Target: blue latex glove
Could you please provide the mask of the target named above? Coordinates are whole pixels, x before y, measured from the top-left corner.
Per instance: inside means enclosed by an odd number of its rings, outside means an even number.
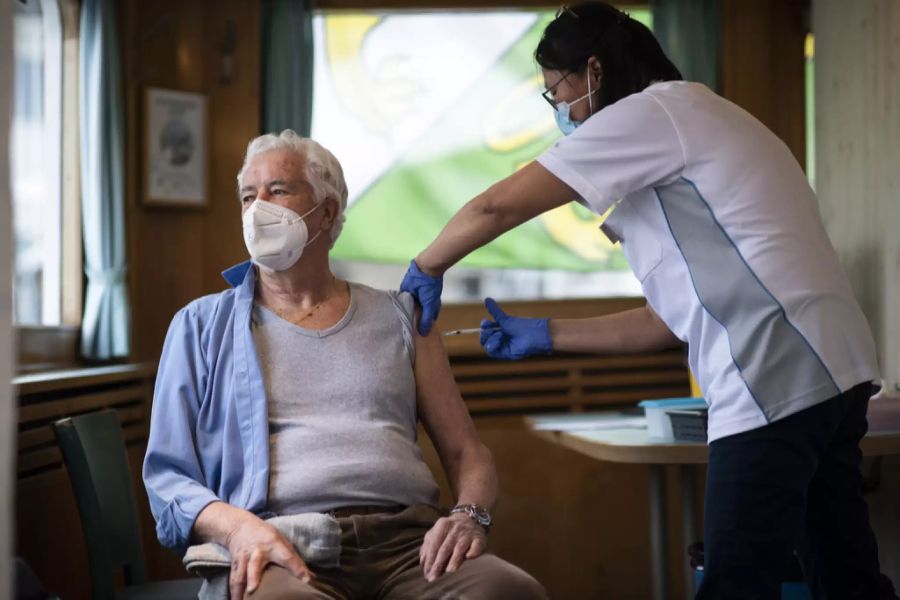
[[[483,320],[481,324],[480,342],[489,356],[496,359],[515,360],[538,354],[548,354],[552,352],[552,342],[549,329],[549,319],[512,317],[506,314],[492,298],[486,298],[484,303],[486,308],[494,320]]]
[[[434,321],[438,318],[441,306],[441,296],[443,284],[443,277],[433,277],[422,272],[413,259],[400,285],[400,290],[410,293],[416,300],[422,309],[418,327],[419,334],[425,336],[430,332]]]

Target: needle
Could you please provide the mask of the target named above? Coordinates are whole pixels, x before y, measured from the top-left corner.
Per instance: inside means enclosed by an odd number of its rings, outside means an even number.
[[[483,330],[479,327],[477,328],[471,328],[452,330],[446,332],[442,335],[447,336],[464,335],[480,333]],[[492,329],[499,329],[499,327],[495,327]]]

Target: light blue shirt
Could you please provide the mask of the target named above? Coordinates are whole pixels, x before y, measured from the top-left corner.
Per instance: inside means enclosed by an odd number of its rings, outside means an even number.
[[[179,311],[174,317],[167,334],[159,366],[154,394],[149,440],[143,467],[143,477],[156,525],[157,536],[162,544],[182,553],[188,547],[192,527],[199,513],[211,502],[221,500],[266,518],[269,470],[267,408],[264,382],[251,331],[251,316],[256,278],[255,271],[248,260],[222,273],[233,289],[197,299]]]

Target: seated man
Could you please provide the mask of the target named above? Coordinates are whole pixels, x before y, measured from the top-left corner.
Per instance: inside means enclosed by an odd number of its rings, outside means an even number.
[[[177,313],[169,329],[159,368],[143,475],[161,543],[182,552],[189,544],[213,541],[227,547],[231,554],[230,597],[276,598],[546,598],[543,588],[525,572],[485,551],[490,510],[497,495],[496,472],[490,452],[481,442],[454,382],[439,334],[417,335],[412,297],[335,279],[329,268],[328,254],[341,229],[348,194],[341,167],[334,156],[318,144],[289,130],[253,139],[238,177],[244,239],[252,259],[223,273],[233,289],[196,300]],[[289,542],[263,518],[310,512],[334,514],[341,525],[340,567],[311,570]],[[415,441],[420,418],[435,445],[460,508],[444,517],[437,507],[439,491]]]

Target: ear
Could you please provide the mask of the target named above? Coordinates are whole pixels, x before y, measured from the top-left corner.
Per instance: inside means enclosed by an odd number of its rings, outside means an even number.
[[[592,77],[598,88],[602,77],[602,65],[599,60],[596,56],[590,56],[588,60],[588,75]]]
[[[323,200],[321,224],[322,230],[330,230],[334,225],[338,216],[339,205],[337,201],[331,197],[327,197]]]

